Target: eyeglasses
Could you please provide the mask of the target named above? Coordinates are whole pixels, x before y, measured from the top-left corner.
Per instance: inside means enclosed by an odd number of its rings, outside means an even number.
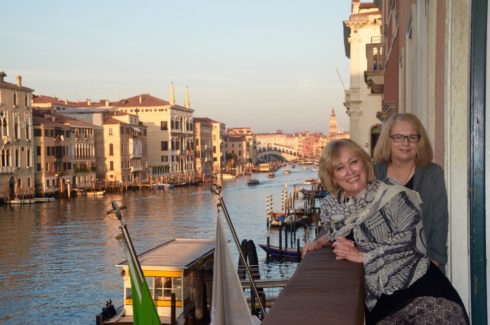
[[[404,135],[399,134],[395,134],[390,136],[390,138],[396,143],[402,143],[406,140],[410,143],[415,143],[419,142],[420,138],[420,135],[416,134]]]

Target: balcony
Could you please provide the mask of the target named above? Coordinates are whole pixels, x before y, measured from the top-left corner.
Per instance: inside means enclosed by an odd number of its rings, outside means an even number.
[[[9,174],[14,173],[14,172],[16,168],[17,167],[9,166],[3,166],[5,167],[0,167],[0,174]]]
[[[363,266],[352,262],[336,260],[331,247],[326,247],[319,250],[308,253],[297,269],[295,273],[281,293],[270,312],[261,323],[265,325],[296,324],[324,324],[328,323],[349,324],[364,324],[364,302],[365,296]]]
[[[130,168],[130,172],[132,173],[137,172],[141,172],[143,171],[143,167],[135,166],[131,166]]]
[[[11,143],[13,139],[11,136],[2,135],[2,137],[1,138],[4,144],[9,143]]]
[[[383,93],[384,83],[384,66],[383,55],[384,47],[382,42],[378,42],[376,43],[371,43],[366,45],[367,70],[364,73],[364,79],[367,85],[371,89],[371,93],[375,94],[379,94]]]

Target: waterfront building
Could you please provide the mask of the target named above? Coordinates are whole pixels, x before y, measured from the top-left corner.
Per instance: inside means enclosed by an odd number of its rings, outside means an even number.
[[[246,127],[241,127],[237,128],[232,128],[226,129],[227,143],[227,153],[231,153],[237,156],[238,161],[244,164],[250,163],[254,163],[256,159],[256,137],[254,132],[250,128]],[[242,143],[238,142],[242,141]]]
[[[213,156],[213,174],[216,175],[220,173],[226,166],[226,149],[225,147],[226,143],[225,139],[226,135],[226,125],[223,123],[215,121],[212,121],[212,134]]]
[[[105,113],[103,123],[105,166],[105,177],[108,182],[126,185],[137,185],[148,180],[148,155],[147,132],[147,127],[138,121],[138,116],[117,111]]]
[[[105,160],[103,130],[103,120],[104,114],[115,109],[108,100],[101,100],[97,102],[90,99],[81,102],[79,101],[69,101],[66,99],[63,100],[56,97],[41,95],[33,95],[33,108],[35,111],[47,113],[57,114],[58,116],[63,115],[80,121],[84,121],[92,125],[94,134],[94,143],[96,166],[96,178],[99,180],[104,180],[106,171],[105,166]]]
[[[359,144],[370,154],[371,154],[376,142],[376,136],[380,131],[380,121],[375,117],[381,104],[382,94],[374,87],[368,87],[378,80],[372,76],[376,74],[382,74],[383,64],[375,59],[382,58],[381,47],[372,45],[381,43],[381,13],[374,2],[361,2],[358,0],[352,0],[351,9],[351,14],[348,20],[344,20],[344,43],[346,56],[350,59],[350,84],[349,89],[345,90],[345,100],[344,104],[346,108],[350,123],[350,138]],[[371,60],[368,62],[366,53],[367,49],[371,50]],[[365,75],[364,71],[372,71],[373,73]],[[368,76],[370,81],[366,82]]]
[[[127,113],[137,115],[140,121],[147,127],[148,147],[148,164],[150,168],[152,177],[157,178],[165,176],[191,175],[195,174],[194,164],[191,154],[191,150],[195,150],[194,145],[193,116],[194,111],[190,106],[188,91],[186,91],[186,107],[180,106],[175,103],[174,94],[174,89],[172,83],[169,102],[159,98],[147,94],[143,94],[111,103],[111,105],[116,106],[118,110]]]
[[[197,118],[197,117],[193,119],[194,123],[195,143],[195,160],[196,176],[201,178],[207,177],[211,177],[213,174],[213,123],[214,121],[208,118]]]
[[[32,110],[31,106],[33,90],[22,85],[22,80],[21,76],[17,76],[17,82],[14,84],[5,81],[6,74],[0,70],[0,154],[1,158],[0,163],[0,195],[5,199],[12,198],[18,196],[34,194],[33,144],[32,137]]]

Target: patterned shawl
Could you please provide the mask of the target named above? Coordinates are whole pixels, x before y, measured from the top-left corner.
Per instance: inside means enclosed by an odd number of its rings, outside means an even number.
[[[420,205],[421,201],[417,192],[408,189],[400,185],[389,185],[379,180],[368,184],[367,188],[357,197],[352,197],[344,203],[345,196],[342,191],[336,196],[329,195],[324,198],[321,207],[321,215],[324,227],[331,242],[338,236],[346,236],[352,232],[357,247],[363,255],[366,283],[366,304],[369,310],[373,308],[379,298],[383,294],[391,294],[399,289],[406,288],[426,273],[429,265],[422,225]]]

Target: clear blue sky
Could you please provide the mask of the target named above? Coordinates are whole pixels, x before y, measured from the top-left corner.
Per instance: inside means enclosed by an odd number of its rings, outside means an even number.
[[[338,69],[345,85],[349,86],[349,63],[344,51],[342,21],[349,18],[351,0],[316,0],[294,1],[266,0],[232,1],[199,0],[155,1],[91,1],[17,0],[3,2],[0,23],[0,69],[7,73],[6,81],[15,82],[15,75],[22,75],[24,85],[35,89],[35,93],[73,100],[87,98],[117,100],[145,93],[168,100],[170,91],[170,82],[174,82],[176,103],[184,105],[185,85],[189,85],[191,106],[195,109],[194,116],[211,118],[226,123],[227,127],[250,127],[257,132],[271,132],[281,128],[284,132],[309,130],[327,133],[329,118],[332,108],[336,111],[339,127],[348,130],[348,121],[343,104],[343,88],[335,70]]]

